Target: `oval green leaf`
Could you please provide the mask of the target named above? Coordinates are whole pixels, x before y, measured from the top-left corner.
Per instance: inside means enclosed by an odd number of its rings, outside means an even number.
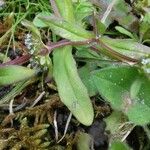
[[[90,98],[89,99],[88,93],[86,88],[79,77],[78,73],[77,72],[76,64],[72,56],[72,50],[70,46],[69,46],[58,49],[56,49],[53,54],[54,68],[54,76],[57,86],[60,98],[61,98],[61,100],[68,108],[79,121],[80,122],[85,125],[87,125],[87,126],[92,124],[94,116],[93,109]]]
[[[99,91],[100,94],[107,100],[111,103],[112,107],[118,109],[122,109],[123,104],[123,100],[128,96],[130,87],[132,83],[137,76],[138,75],[138,71],[137,68],[133,67],[121,66],[117,67],[109,67],[95,71],[93,73],[93,77],[92,77],[94,82],[96,86]]]
[[[103,97],[105,99],[110,102],[111,106],[115,109],[121,111],[127,115],[129,119],[129,120],[138,125],[144,125],[150,123],[150,118],[148,114],[150,113],[150,99],[149,101],[150,93],[150,81],[145,74],[135,67],[123,66],[118,66],[116,67],[109,67],[93,72],[93,80],[99,92]]]

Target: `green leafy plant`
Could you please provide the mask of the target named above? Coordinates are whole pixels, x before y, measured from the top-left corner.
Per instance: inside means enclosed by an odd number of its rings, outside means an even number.
[[[7,56],[4,62],[2,52],[1,57],[2,63],[0,67],[0,86],[12,85],[14,86],[10,92],[2,98],[1,104],[8,102],[22,91],[25,87],[38,80],[38,87],[42,86],[42,91],[45,85],[51,87],[46,96],[51,94],[51,90],[58,93],[61,101],[81,124],[88,126],[92,125],[95,118],[94,113],[98,114],[94,108],[95,102],[91,100],[99,95],[104,102],[111,107],[112,111],[109,117],[105,119],[107,125],[106,129],[111,131],[110,143],[109,150],[122,149],[129,150],[125,140],[135,126],[142,126],[149,138],[150,108],[150,61],[149,32],[149,14],[147,10],[149,3],[145,1],[129,4],[123,0],[97,1],[77,0],[50,0],[50,7],[46,3],[44,9],[40,7],[32,20],[27,14],[20,19],[22,20],[27,15],[27,20],[23,20],[22,24],[28,32],[22,31],[27,37],[25,44],[27,48],[27,54],[16,60],[10,60]],[[74,142],[77,146],[77,150],[86,147],[85,149],[90,149],[92,138],[89,134],[81,132],[78,137],[78,140]],[[14,31],[20,20],[19,18],[14,27],[11,21],[11,26],[8,31],[8,34],[4,34],[0,40],[1,45],[12,30]],[[133,13],[142,12],[141,22]],[[22,64],[29,62],[28,67],[19,66],[20,60]],[[56,122],[56,118],[54,118],[54,124],[55,130],[57,129]],[[113,29],[109,26],[114,24]],[[63,149],[59,144],[58,148]],[[139,29],[135,27],[139,25]],[[133,35],[132,31],[136,32]]]

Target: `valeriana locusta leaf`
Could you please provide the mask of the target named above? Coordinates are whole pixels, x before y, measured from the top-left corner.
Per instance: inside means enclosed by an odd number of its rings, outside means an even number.
[[[61,100],[69,109],[73,114],[82,124],[87,125],[91,125],[93,120],[94,115],[92,105],[89,97],[87,91],[86,87],[84,85],[78,75],[75,62],[72,56],[72,51],[70,46],[68,46],[55,50],[54,53],[54,76],[57,86],[58,90]]]
[[[47,24],[47,26],[51,28],[54,33],[64,38],[74,41],[79,41],[86,40],[92,38],[94,38],[94,34],[88,31],[87,31],[82,27],[77,24],[75,24],[71,22],[69,22],[61,18],[59,18],[53,15],[48,16],[44,16],[44,17],[39,15],[38,18],[46,24]]]
[[[20,81],[28,79],[34,76],[34,74],[35,76],[37,72],[38,71],[34,70],[24,67],[20,66],[10,65],[11,66],[6,66],[0,67],[0,86],[12,84]]]

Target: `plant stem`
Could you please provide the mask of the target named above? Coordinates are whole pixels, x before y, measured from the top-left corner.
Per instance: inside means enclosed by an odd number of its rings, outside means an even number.
[[[8,65],[18,65],[16,64],[20,65],[25,63],[28,62],[31,57],[31,55],[29,54],[27,54],[25,55],[15,59],[2,64],[0,64],[0,67]]]
[[[59,48],[64,46],[73,45],[71,46],[85,45],[89,45],[94,43],[95,46],[96,44],[100,47],[94,46],[90,46],[92,50],[97,51],[95,52],[99,52],[101,51],[103,53],[116,59],[123,62],[130,62],[134,63],[134,64],[138,62],[138,60],[136,59],[131,58],[121,54],[116,51],[107,45],[100,39],[87,39],[89,40],[81,41],[77,41],[77,42],[66,40],[62,40],[58,42],[54,43],[49,43],[45,46],[47,47],[43,49],[38,53],[38,55],[42,55],[44,56],[51,53],[54,49]],[[3,64],[0,64],[0,68],[1,66],[10,65],[23,64],[29,61],[29,59],[33,56],[30,54],[28,54],[23,56],[10,61]],[[104,52],[103,48],[106,49]]]

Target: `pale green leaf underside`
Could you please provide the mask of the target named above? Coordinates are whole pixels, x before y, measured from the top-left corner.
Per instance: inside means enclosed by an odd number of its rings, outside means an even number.
[[[72,51],[70,46],[68,47],[69,46],[65,47],[55,50],[53,55],[54,63],[54,76],[57,86],[58,90],[61,100],[69,109],[73,114],[82,124],[87,125],[91,125],[94,116],[93,111],[92,105],[89,97],[87,91],[86,87],[84,85],[78,75],[76,67],[76,64],[72,56]]]

